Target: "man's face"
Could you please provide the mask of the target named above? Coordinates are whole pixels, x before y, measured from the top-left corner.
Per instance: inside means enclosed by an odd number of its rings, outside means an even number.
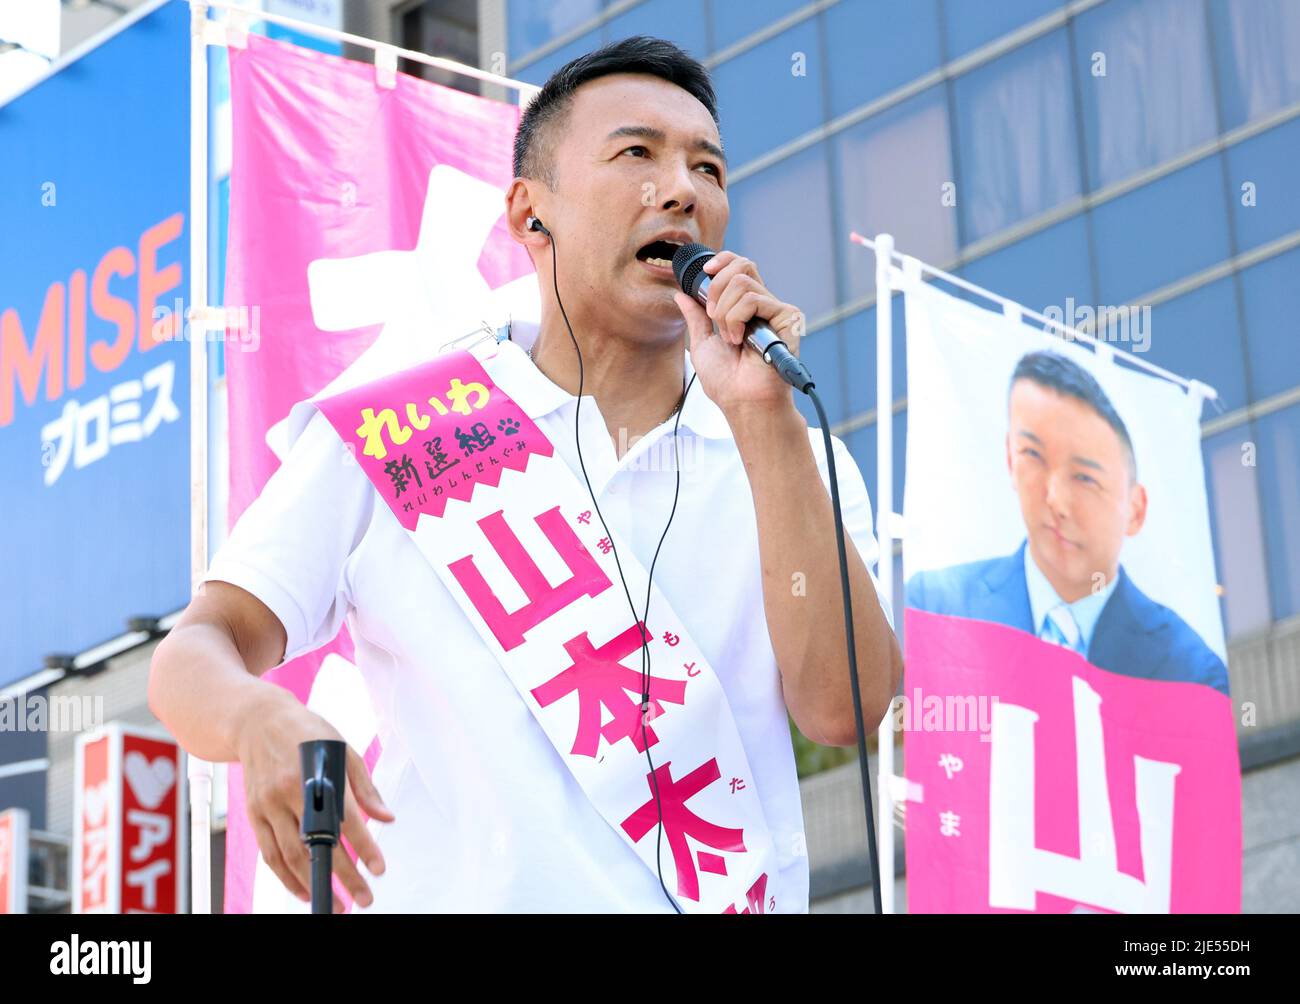
[[[1014,384],[1010,397],[1007,459],[1013,485],[1018,495],[1031,551],[1039,567],[1063,599],[1070,603],[1114,578],[1124,537],[1138,533],[1145,517],[1145,489],[1132,481],[1128,451],[1117,433],[1091,406],[1024,378]]]
[[[729,216],[725,160],[714,151],[721,146],[718,130],[705,106],[683,89],[657,77],[641,74],[612,74],[580,85],[553,149],[558,180],[556,192],[543,194],[550,205],[538,214],[558,238],[556,248],[561,296],[569,313],[577,310],[603,328],[625,326],[628,337],[654,339],[681,333],[685,322],[672,297],[677,287],[671,272],[638,259],[637,252],[666,231],[680,231],[675,240],[721,248]],[[549,249],[540,257],[549,262]]]

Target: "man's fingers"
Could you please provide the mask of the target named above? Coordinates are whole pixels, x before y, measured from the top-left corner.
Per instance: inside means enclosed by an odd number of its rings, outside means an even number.
[[[309,902],[311,897],[308,891],[285,864],[278,841],[272,828],[263,818],[258,817],[251,820],[259,848],[264,861],[291,894],[302,900]]]
[[[349,856],[341,841],[334,849],[332,862],[334,873],[355,902],[362,907],[369,907],[373,902],[373,896],[368,885]]]
[[[757,319],[779,335],[781,324],[785,317],[782,304],[769,294],[755,290],[750,290],[740,297],[724,319],[728,326],[738,331],[737,344],[743,343],[745,330]]]
[[[737,302],[745,293],[755,289],[764,293],[768,293],[752,260],[725,251],[716,257],[729,256],[712,274],[709,297],[711,307],[709,314],[718,325],[721,333],[731,344],[740,344],[744,335],[744,325],[728,321],[727,316]]]
[[[350,785],[345,795],[345,808],[342,832],[372,875],[381,875],[385,870],[386,864],[380,851],[358,810]]]
[[[738,256],[729,251],[720,251],[705,263],[703,270],[711,279],[705,307],[707,316],[711,318],[716,316],[716,307],[720,296],[725,288],[726,280],[720,277],[726,269]]]
[[[368,816],[386,822],[395,821],[395,814],[387,807],[369,775],[363,759],[351,746],[347,747],[346,765],[349,787],[355,794],[357,802]]]
[[[712,335],[712,322],[709,318],[703,306],[683,292],[677,291],[674,295],[674,299],[687,322],[689,345],[689,350],[693,353],[702,342]]]
[[[702,268],[705,273],[711,276],[714,276],[729,263],[739,257],[736,253],[728,250],[721,250],[706,262]]]
[[[791,308],[788,325],[782,336],[790,351],[798,357],[805,330],[805,322],[801,311],[796,308]]]
[[[311,884],[310,855],[301,836],[299,820],[291,811],[282,808],[269,814],[268,821],[275,836],[285,865],[294,875],[304,890],[310,890]]]
[[[758,297],[756,304],[772,298],[751,276],[743,272],[737,274],[724,290],[714,311],[714,318],[730,343],[739,345],[743,340],[746,324],[758,314],[753,308],[748,312],[738,309]]]

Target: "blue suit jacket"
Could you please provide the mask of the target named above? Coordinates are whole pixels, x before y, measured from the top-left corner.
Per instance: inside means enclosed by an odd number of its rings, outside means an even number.
[[[1204,683],[1228,695],[1227,673],[1224,663],[1174,611],[1151,600],[1135,586],[1121,565],[1117,584],[1096,623],[1087,654],[1088,662],[1101,668],[1132,677]],[[914,574],[906,584],[906,606],[920,610],[999,623],[1031,633],[1035,633],[1024,569],[1024,544],[1012,555]]]

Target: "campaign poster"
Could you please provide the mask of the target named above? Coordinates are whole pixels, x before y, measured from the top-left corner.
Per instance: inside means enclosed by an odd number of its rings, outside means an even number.
[[[1242,845],[1240,772],[1201,458],[1201,393],[1146,370],[1112,346],[1061,337],[915,281],[905,290],[909,397],[904,548],[906,666],[901,713],[910,798],[905,811],[909,912],[1240,912]]]

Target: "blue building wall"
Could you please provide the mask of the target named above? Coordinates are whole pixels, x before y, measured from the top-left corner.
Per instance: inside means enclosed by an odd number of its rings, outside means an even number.
[[[1300,613],[1300,171],[1300,4],[1286,0],[928,0],[638,0],[507,0],[509,73],[536,84],[573,57],[626,35],[645,33],[672,39],[709,66],[719,94],[722,135],[731,163],[729,245],[760,262],[770,287],[803,308],[811,323],[802,350],[815,372],[841,375],[823,393],[835,431],[848,441],[875,499],[875,320],[873,255],[847,240],[848,231],[894,233],[899,248],[1040,311],[1046,306],[1151,304],[1152,314],[1146,360],[1217,387],[1222,408],[1206,407],[1204,456],[1228,638],[1244,638]],[[895,297],[895,507],[902,502],[906,385],[901,303]],[[800,52],[807,74],[791,73]]]

